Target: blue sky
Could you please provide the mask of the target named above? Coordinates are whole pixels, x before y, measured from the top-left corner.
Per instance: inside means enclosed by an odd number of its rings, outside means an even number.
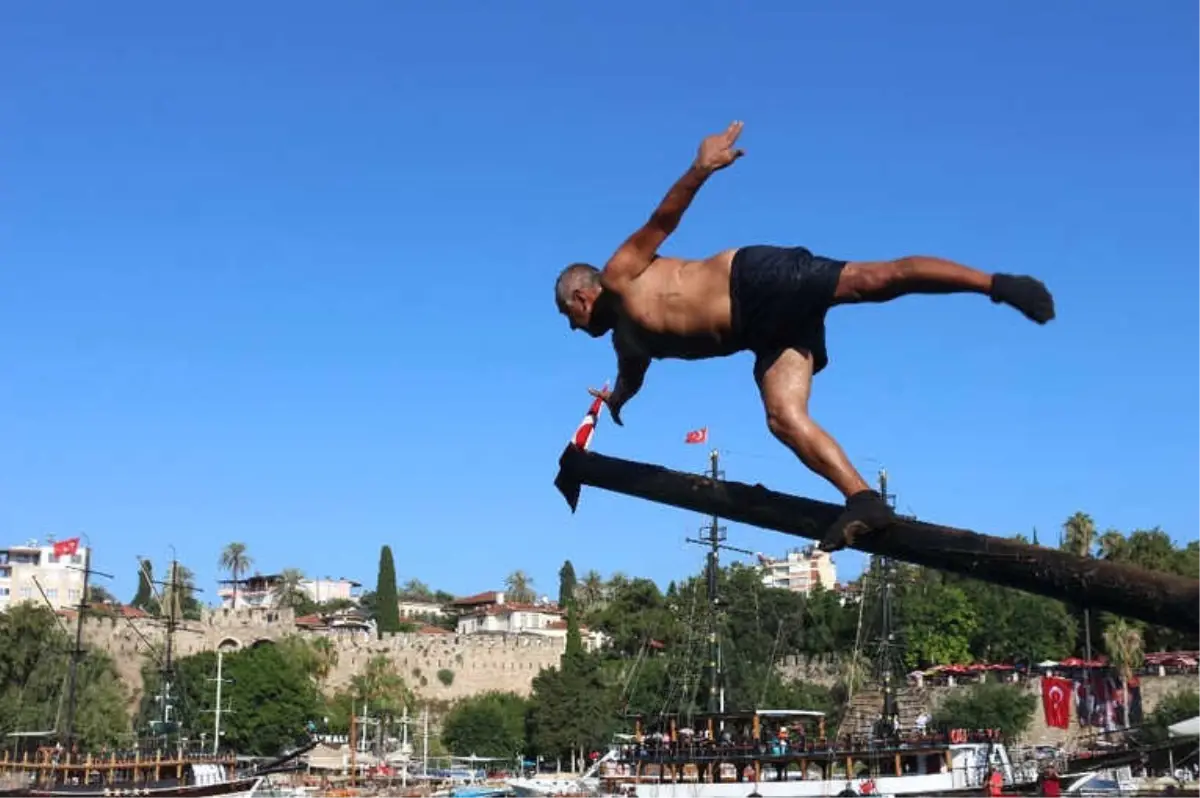
[[[840,308],[828,318],[832,363],[815,383],[811,410],[867,473],[886,465],[901,507],[931,520],[1001,534],[1037,531],[1047,541],[1074,510],[1091,512],[1101,529],[1160,525],[1182,542],[1197,537],[1197,11],[1194,3],[883,2],[578,4],[466,2],[454,3],[6,4],[0,12],[0,541],[85,532],[121,598],[132,595],[136,554],[164,563],[174,549],[214,601],[217,555],[227,541],[244,540],[262,571],[291,567],[374,583],[380,544],[392,544],[399,573],[460,594],[498,587],[509,570],[524,568],[552,595],[560,562],[669,580],[699,570],[703,553],[683,542],[703,517],[589,489],[573,517],[552,486],[557,456],[589,403],[586,389],[614,374],[610,346],[570,332],[551,302],[553,277],[570,260],[600,262],[647,216],[706,135],[742,118],[747,157],[709,182],[664,252],[695,257],[748,243],[800,244],[831,257],[868,260],[923,252],[1044,279],[1055,294],[1060,318],[1044,329],[978,296],[908,298],[888,306]],[[602,421],[596,450],[695,471],[705,468],[707,449],[681,443],[686,430],[708,425],[729,477],[828,500],[837,494],[801,467],[765,430],[747,354],[716,362],[656,362],[619,428]],[[802,541],[731,524],[731,544],[774,554]],[[843,575],[857,573],[860,556],[838,555]]]

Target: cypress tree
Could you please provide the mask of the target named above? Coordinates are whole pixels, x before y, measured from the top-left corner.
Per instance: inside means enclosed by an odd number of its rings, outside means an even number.
[[[576,575],[572,564],[570,560],[566,560],[560,570],[559,575],[560,580],[559,587],[558,606],[565,609],[569,603],[573,602],[576,585]]]
[[[387,632],[397,632],[400,628],[400,622],[398,606],[398,596],[395,570],[392,552],[388,544],[381,547],[377,584],[375,593],[376,611],[376,623],[378,632],[380,636]]]
[[[152,564],[149,560],[139,558],[139,564],[137,576],[137,589],[135,595],[130,603],[130,606],[153,614],[157,612],[157,601],[151,586],[152,574]]]

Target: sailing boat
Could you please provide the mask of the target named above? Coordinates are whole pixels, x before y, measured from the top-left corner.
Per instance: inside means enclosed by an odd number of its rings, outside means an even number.
[[[166,629],[157,717],[148,725],[156,740],[132,750],[100,755],[76,752],[75,721],[78,664],[82,656],[82,629],[87,607],[90,547],[84,550],[82,599],[77,609],[75,640],[68,675],[65,728],[58,736],[57,745],[40,747],[30,756],[29,750],[19,757],[10,757],[6,750],[0,760],[0,776],[22,784],[0,790],[0,798],[107,798],[118,796],[201,798],[212,796],[250,798],[261,785],[266,774],[309,749],[294,751],[247,774],[237,772],[237,757],[231,753],[206,755],[184,750],[175,716],[174,697],[173,633],[178,625],[180,598],[177,562],[172,562],[170,579],[166,583],[162,602],[166,607]]]

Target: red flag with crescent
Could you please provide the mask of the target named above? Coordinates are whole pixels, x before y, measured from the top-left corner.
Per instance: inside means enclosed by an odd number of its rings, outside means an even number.
[[[1069,719],[1071,699],[1073,694],[1072,682],[1066,679],[1055,677],[1043,677],[1041,684],[1045,721],[1048,726],[1065,729],[1069,728]]]

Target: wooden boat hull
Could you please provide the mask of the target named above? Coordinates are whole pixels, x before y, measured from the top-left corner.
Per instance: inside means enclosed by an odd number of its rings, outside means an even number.
[[[143,786],[136,787],[120,785],[107,786],[85,785],[77,786],[57,785],[53,788],[32,787],[0,790],[0,798],[208,798],[216,796],[223,798],[233,798],[252,795],[262,781],[261,775],[234,780],[205,784],[179,784]]]

